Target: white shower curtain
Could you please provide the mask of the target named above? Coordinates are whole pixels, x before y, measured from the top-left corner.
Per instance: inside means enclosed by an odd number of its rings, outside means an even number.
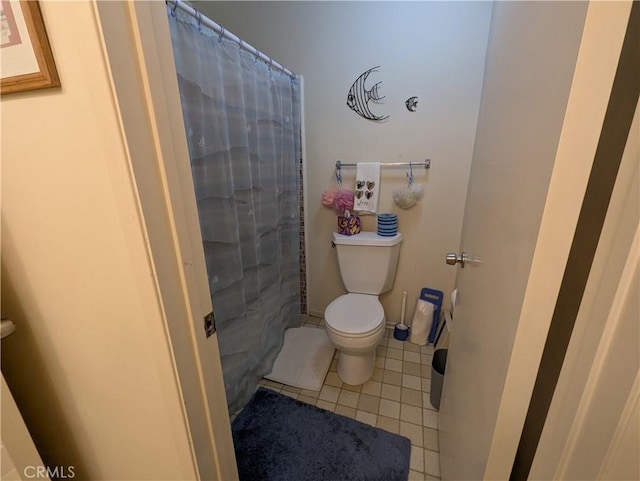
[[[234,412],[245,404],[260,378],[269,372],[281,347],[285,328],[300,324],[299,234],[300,117],[300,81],[273,70],[240,47],[238,43],[223,39],[188,14],[167,8],[194,183],[211,296],[215,314],[229,411]]]

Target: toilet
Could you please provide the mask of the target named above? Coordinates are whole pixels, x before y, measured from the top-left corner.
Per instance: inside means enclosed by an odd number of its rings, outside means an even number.
[[[390,237],[380,236],[374,232],[363,232],[349,236],[333,233],[333,240],[337,253],[341,277],[348,293],[337,298],[328,305],[324,314],[326,331],[329,339],[339,352],[337,371],[343,382],[352,385],[362,384],[371,378],[374,370],[376,348],[383,336],[386,325],[385,312],[377,296],[391,289],[395,276],[402,237],[400,233]]]

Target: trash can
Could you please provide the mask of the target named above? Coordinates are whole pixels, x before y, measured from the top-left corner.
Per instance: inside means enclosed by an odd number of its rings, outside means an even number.
[[[445,371],[448,349],[437,349],[434,353],[432,363],[430,397],[430,402],[435,409],[439,410]]]

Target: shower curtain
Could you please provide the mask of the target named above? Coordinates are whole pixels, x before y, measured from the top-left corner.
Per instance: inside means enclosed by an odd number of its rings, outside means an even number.
[[[300,325],[299,232],[299,189],[301,123],[299,80],[273,70],[240,47],[238,43],[222,38],[214,31],[202,26],[191,15],[167,8],[190,158],[212,302],[214,309],[229,411],[233,413],[244,405],[253,392],[259,379],[269,372],[282,345],[285,328]]]

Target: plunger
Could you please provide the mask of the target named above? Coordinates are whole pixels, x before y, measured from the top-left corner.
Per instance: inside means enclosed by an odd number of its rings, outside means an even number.
[[[405,290],[403,293],[401,312],[401,316],[400,323],[395,324],[394,333],[394,338],[398,340],[404,341],[408,338],[409,332],[409,328],[404,324],[406,305],[407,292]]]

